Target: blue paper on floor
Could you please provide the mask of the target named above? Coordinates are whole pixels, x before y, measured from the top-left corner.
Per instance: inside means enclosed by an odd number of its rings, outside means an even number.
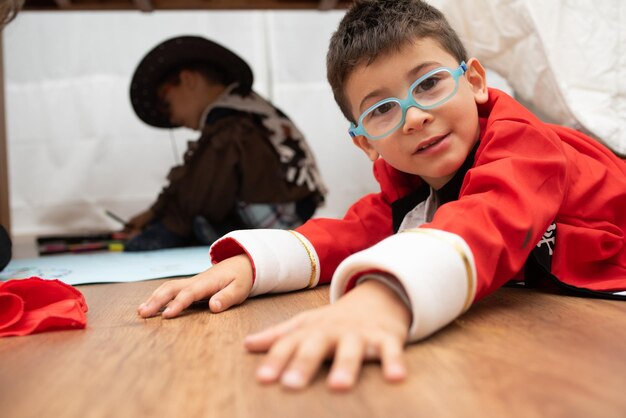
[[[209,246],[168,249],[142,252],[107,252],[57,255],[26,259],[13,259],[0,274],[0,281],[35,276],[47,279],[58,279],[67,284],[74,285],[94,283],[127,282],[170,277],[193,275],[205,270],[211,266],[208,250]]]

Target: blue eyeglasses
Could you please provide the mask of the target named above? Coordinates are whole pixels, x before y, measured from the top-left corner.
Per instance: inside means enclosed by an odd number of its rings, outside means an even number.
[[[409,87],[407,97],[403,100],[393,97],[379,101],[364,111],[359,118],[356,126],[352,123],[348,132],[351,137],[362,135],[373,141],[387,136],[402,126],[405,122],[406,113],[409,107],[414,106],[423,110],[433,109],[443,104],[456,94],[460,77],[468,70],[465,62],[461,62],[460,66],[454,70],[447,67],[440,67],[430,71],[418,79]]]

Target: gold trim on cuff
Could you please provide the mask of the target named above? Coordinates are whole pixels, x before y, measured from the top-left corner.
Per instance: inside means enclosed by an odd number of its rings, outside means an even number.
[[[292,230],[289,230],[290,233],[297,238],[304,247],[307,254],[309,258],[311,270],[311,273],[307,287],[310,288],[314,287],[315,280],[317,271],[317,266],[315,258],[312,252],[298,233]]]

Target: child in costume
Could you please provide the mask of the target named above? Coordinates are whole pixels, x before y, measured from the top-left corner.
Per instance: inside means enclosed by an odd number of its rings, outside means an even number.
[[[130,90],[131,102],[138,117],[147,124],[161,128],[184,126],[202,132],[199,139],[189,143],[182,165],[173,168],[168,175],[169,182],[149,209],[131,219],[125,228],[132,238],[124,248],[133,251],[182,246],[192,243],[210,244],[227,232],[238,229],[261,228],[294,228],[310,218],[324,199],[326,191],[312,154],[302,134],[286,115],[252,90],[253,74],[245,61],[231,51],[205,38],[194,36],[182,36],[164,41],[149,52],[138,65],[132,80]]]
[[[193,278],[166,282],[138,309],[143,317],[154,315],[164,306],[163,317],[174,318],[193,301],[208,297],[210,310],[216,313],[255,295],[306,288],[330,281],[330,305],[306,312],[245,339],[249,351],[268,352],[257,372],[257,379],[265,384],[278,381],[290,388],[303,388],[312,380],[325,358],[334,357],[327,384],[335,390],[347,389],[355,385],[363,359],[378,358],[388,381],[402,380],[407,373],[402,354],[404,344],[426,338],[471,308],[472,304],[511,281],[529,285],[553,284],[573,294],[626,299],[626,163],[598,142],[574,130],[542,122],[505,93],[487,87],[485,71],[478,60],[470,57],[441,12],[420,0],[358,0],[346,14],[332,38],[327,58],[328,78],[339,106],[350,123],[351,140],[372,160],[381,191],[356,201],[342,220],[314,219],[293,231],[235,231],[215,243],[209,251],[215,266]]]

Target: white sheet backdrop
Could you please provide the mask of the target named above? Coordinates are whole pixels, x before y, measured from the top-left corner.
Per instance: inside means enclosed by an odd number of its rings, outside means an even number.
[[[132,111],[128,97],[130,77],[139,59],[151,48],[164,39],[183,34],[203,35],[233,49],[249,62],[255,73],[255,90],[272,100],[296,121],[310,141],[330,191],[327,205],[318,215],[339,217],[356,198],[374,189],[369,162],[352,144],[346,133],[346,123],[337,109],[326,81],[324,58],[329,38],[343,12],[223,12],[158,12],[147,14],[137,12],[23,13],[5,30],[5,59],[6,99],[12,221],[14,235],[43,234],[114,228],[120,226],[105,216],[104,210],[108,209],[126,218],[147,207],[157,195],[171,166],[175,164],[186,147],[186,140],[197,138],[197,133],[182,129],[170,131],[151,128],[139,121]]]

